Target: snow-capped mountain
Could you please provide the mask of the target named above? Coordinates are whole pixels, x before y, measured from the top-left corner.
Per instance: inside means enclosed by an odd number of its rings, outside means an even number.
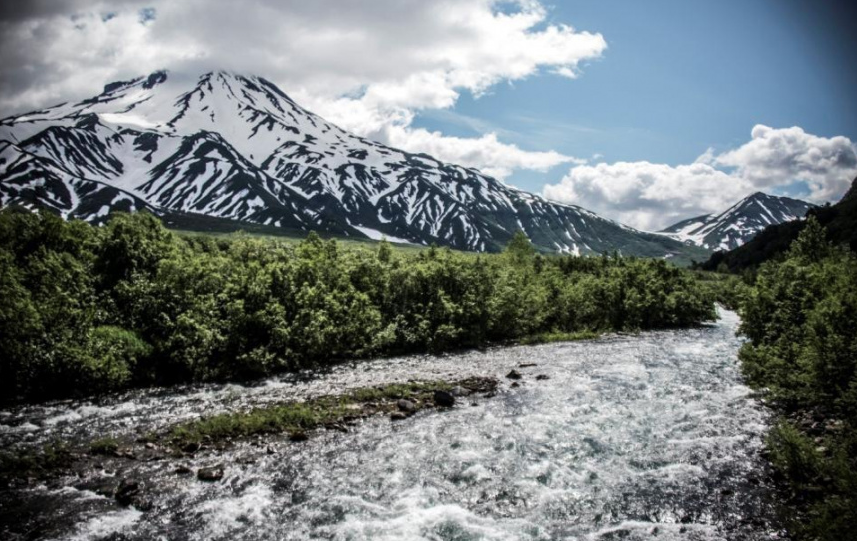
[[[466,250],[495,250],[503,247],[514,232],[522,229],[536,246],[546,250],[575,253],[596,253],[615,250],[627,254],[662,257],[689,253],[687,245],[663,236],[633,230],[575,206],[558,204],[510,187],[474,169],[441,162],[427,155],[408,153],[353,135],[301,107],[266,79],[215,71],[193,79],[158,71],[146,77],[108,84],[100,95],[75,103],[67,103],[0,121],[0,204],[45,207],[67,216],[101,223],[111,211],[147,210],[163,216],[194,215],[269,226],[295,232],[314,230],[357,237],[387,238],[421,244],[436,243]]]
[[[687,241],[711,250],[730,250],[742,245],[768,226],[802,218],[813,205],[806,202],[786,197],[779,197],[757,192],[740,201],[719,215],[706,215],[684,220],[672,225],[661,232],[679,240]]]

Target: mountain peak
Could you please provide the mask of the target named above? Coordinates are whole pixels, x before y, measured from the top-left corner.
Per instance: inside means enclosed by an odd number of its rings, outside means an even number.
[[[766,227],[803,217],[813,205],[796,199],[771,195],[758,191],[744,198],[717,216],[708,215],[684,220],[662,230],[663,234],[710,249],[730,250],[745,243]]]
[[[577,207],[552,203],[538,196],[517,190],[475,170],[445,163],[425,154],[407,152],[358,137],[300,107],[273,83],[264,78],[222,70],[193,75],[163,71],[106,85],[104,93],[81,102],[64,104],[2,121],[0,139],[21,148],[0,165],[0,205],[46,206],[64,215],[102,222],[121,201],[133,201],[137,208],[147,205],[162,216],[191,215],[302,232],[318,230],[345,236],[395,239],[423,245],[435,243],[465,250],[499,250],[510,240],[512,233],[521,229],[540,250],[573,253],[601,253],[615,250],[626,254],[660,257],[699,257],[699,250],[672,239],[627,228]],[[76,208],[83,200],[100,202],[83,210]],[[50,179],[52,193],[40,188]],[[50,200],[37,200],[43,192]]]

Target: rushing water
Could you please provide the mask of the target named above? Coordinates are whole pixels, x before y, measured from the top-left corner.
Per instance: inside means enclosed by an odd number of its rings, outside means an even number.
[[[0,442],[4,447],[29,445],[55,438],[87,438],[160,429],[179,419],[391,381],[476,375],[502,378],[502,390],[492,398],[467,399],[448,411],[423,411],[408,420],[394,423],[385,418],[367,419],[347,433],[322,430],[305,443],[292,443],[278,438],[247,442],[222,451],[199,452],[189,465],[197,467],[219,463],[226,465],[226,476],[216,484],[174,474],[175,461],[136,461],[115,472],[110,461],[72,478],[4,494],[6,510],[0,532],[64,539],[309,539],[376,540],[577,539],[770,539],[778,537],[764,463],[759,455],[768,415],[741,382],[737,364],[737,315],[724,311],[718,324],[698,329],[608,337],[592,341],[494,349],[438,357],[420,356],[366,362],[307,377],[274,380],[252,387],[229,385],[130,393],[99,402],[67,402],[0,412]],[[84,487],[110,475],[139,480],[152,505],[146,510],[125,507]],[[513,389],[502,376],[514,367],[524,374],[521,386]],[[535,367],[519,368],[520,363],[537,363]]]

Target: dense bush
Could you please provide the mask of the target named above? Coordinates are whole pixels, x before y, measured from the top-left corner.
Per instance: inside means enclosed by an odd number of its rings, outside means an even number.
[[[857,259],[847,248],[835,248],[825,240],[825,232],[814,218],[810,219],[782,261],[766,263],[760,268],[755,286],[743,301],[741,331],[750,339],[739,352],[744,372],[750,385],[770,389],[771,395],[782,409],[783,419],[769,435],[769,445],[773,462],[791,486],[796,506],[804,511],[794,525],[799,536],[808,539],[846,539],[857,529]]]
[[[8,209],[0,213],[0,387],[6,400],[79,395],[148,384],[249,378],[373,354],[443,350],[527,338],[539,333],[649,329],[689,325],[715,318],[711,294],[696,287],[695,277],[662,261],[611,257],[552,257],[535,254],[524,235],[517,235],[503,255],[465,254],[434,248],[417,251],[393,250],[387,242],[372,248],[344,248],[335,241],[326,241],[313,234],[299,244],[242,237],[220,238],[180,236],[166,230],[156,218],[145,214],[117,215],[101,228],[52,216]]]

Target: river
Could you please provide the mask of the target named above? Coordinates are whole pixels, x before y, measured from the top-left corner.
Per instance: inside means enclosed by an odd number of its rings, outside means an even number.
[[[779,539],[767,467],[760,454],[770,415],[741,380],[736,353],[742,341],[734,335],[739,321],[734,313],[721,310],[718,323],[694,329],[611,336],[580,342],[498,348],[440,356],[412,356],[342,365],[328,372],[287,376],[251,386],[217,385],[138,391],[92,401],[69,401],[0,411],[0,444],[7,449],[62,439],[73,440],[151,431],[197,416],[394,381],[492,375],[501,380],[501,389],[494,397],[461,400],[452,410],[425,410],[402,422],[372,417],[344,432],[320,431],[301,444],[274,437],[199,453],[186,463],[193,468],[224,463],[226,476],[214,484],[175,474],[175,460],[135,461],[119,470],[108,460],[76,475],[0,494],[0,537],[55,539],[201,539],[469,540],[638,539]],[[143,509],[124,507],[92,490],[93,482],[109,477],[139,479],[150,504]],[[519,388],[503,376],[513,368],[524,374]]]

